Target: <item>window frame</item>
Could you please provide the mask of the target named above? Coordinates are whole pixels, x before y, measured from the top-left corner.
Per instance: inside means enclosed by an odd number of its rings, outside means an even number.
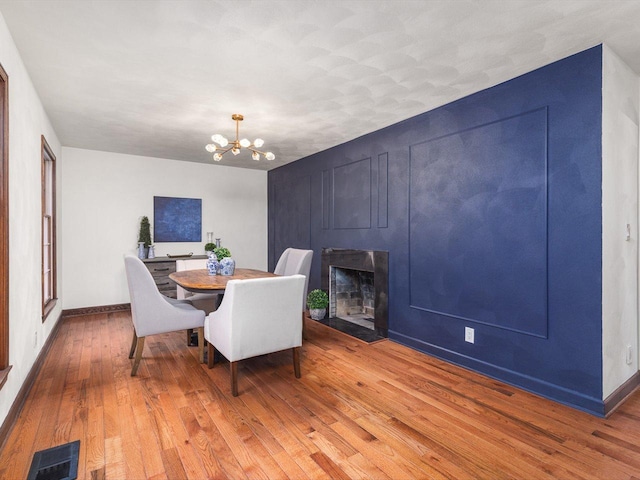
[[[8,177],[9,173],[9,81],[7,73],[0,63],[0,389],[5,384],[11,367],[9,363],[9,193],[8,189],[9,185]]]
[[[41,137],[41,157],[42,191],[41,239],[42,255],[42,321],[44,322],[57,303],[57,271],[56,252],[57,248],[56,235],[56,158],[43,134]],[[48,217],[49,228],[48,237],[49,243],[45,244],[45,221]],[[50,173],[51,177],[49,182],[47,162],[51,162],[51,166]],[[50,258],[48,264],[50,268],[46,270],[46,260],[47,254]],[[46,291],[46,285],[49,285],[50,292]],[[50,213],[47,208],[49,204],[51,208]],[[47,283],[47,275],[49,278]],[[50,293],[49,297],[46,296]]]

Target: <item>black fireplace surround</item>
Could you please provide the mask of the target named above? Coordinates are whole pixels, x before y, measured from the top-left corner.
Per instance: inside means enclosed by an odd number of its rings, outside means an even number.
[[[388,338],[388,251],[378,251],[332,248],[323,248],[321,259],[321,288],[328,292],[330,267],[335,267],[369,272],[373,272],[374,278],[375,305],[374,326],[375,333],[381,337]]]

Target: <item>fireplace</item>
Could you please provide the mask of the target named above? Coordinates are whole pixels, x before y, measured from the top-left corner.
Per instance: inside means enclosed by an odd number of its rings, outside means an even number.
[[[330,301],[329,308],[329,319],[339,319],[370,330],[379,338],[388,338],[388,252],[380,251],[328,248],[322,249],[321,277],[322,289],[329,292]]]

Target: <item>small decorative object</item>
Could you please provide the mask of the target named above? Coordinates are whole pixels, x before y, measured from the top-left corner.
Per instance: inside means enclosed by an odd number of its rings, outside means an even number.
[[[144,242],[139,242],[138,245],[138,251],[137,255],[141,260],[146,258],[146,257],[144,249]]]
[[[147,258],[148,253],[148,249],[151,244],[151,239],[150,224],[147,216],[143,216],[141,219],[138,239],[138,243],[143,243],[143,257],[140,256],[140,247],[137,255],[142,259]]]
[[[221,260],[220,261],[220,274],[226,276],[230,276],[234,274],[235,268],[235,260],[230,257],[226,257]]]
[[[216,254],[213,252],[209,252],[208,256],[207,265],[208,274],[211,275],[216,275],[220,267]]]
[[[213,251],[214,250],[216,245],[213,242],[213,232],[207,232],[207,242],[204,247],[205,252],[208,256],[208,253]]]
[[[221,246],[221,238],[216,238],[215,240],[215,244],[216,248],[220,248]]]
[[[328,306],[329,300],[327,293],[320,289],[316,289],[308,293],[307,299],[307,305],[310,311],[310,315],[312,319],[317,320],[321,320],[325,317],[326,313],[326,307]]]
[[[150,259],[155,258],[155,254],[154,245],[151,245],[149,246],[148,255],[147,259],[148,258]]]

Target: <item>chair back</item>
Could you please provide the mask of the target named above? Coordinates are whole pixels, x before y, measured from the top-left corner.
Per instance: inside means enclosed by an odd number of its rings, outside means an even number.
[[[204,324],[204,312],[194,309],[191,305],[183,304],[174,305],[159,292],[151,274],[145,265],[136,255],[126,255],[124,259],[131,304],[132,319],[136,333],[140,337],[153,334],[169,332],[185,328],[196,328]],[[180,325],[184,322],[184,327]]]
[[[305,280],[304,276],[296,274],[291,276],[241,280],[232,280],[228,282],[223,300],[217,311],[211,314],[208,321],[209,331],[204,334],[220,352],[230,361],[236,361],[255,356],[301,346],[302,342],[302,319],[301,315],[304,284]]]
[[[274,271],[275,274],[288,276],[296,274],[305,275],[305,283],[303,293],[303,301],[302,310],[304,310],[306,303],[306,297],[308,290],[308,284],[313,254],[313,250],[306,250],[290,248],[287,248],[283,253],[278,261]]]
[[[176,271],[181,271],[199,269],[207,269],[207,259],[177,259],[176,262]],[[193,293],[188,291],[177,285],[177,299],[187,299],[191,296],[193,296]]]

